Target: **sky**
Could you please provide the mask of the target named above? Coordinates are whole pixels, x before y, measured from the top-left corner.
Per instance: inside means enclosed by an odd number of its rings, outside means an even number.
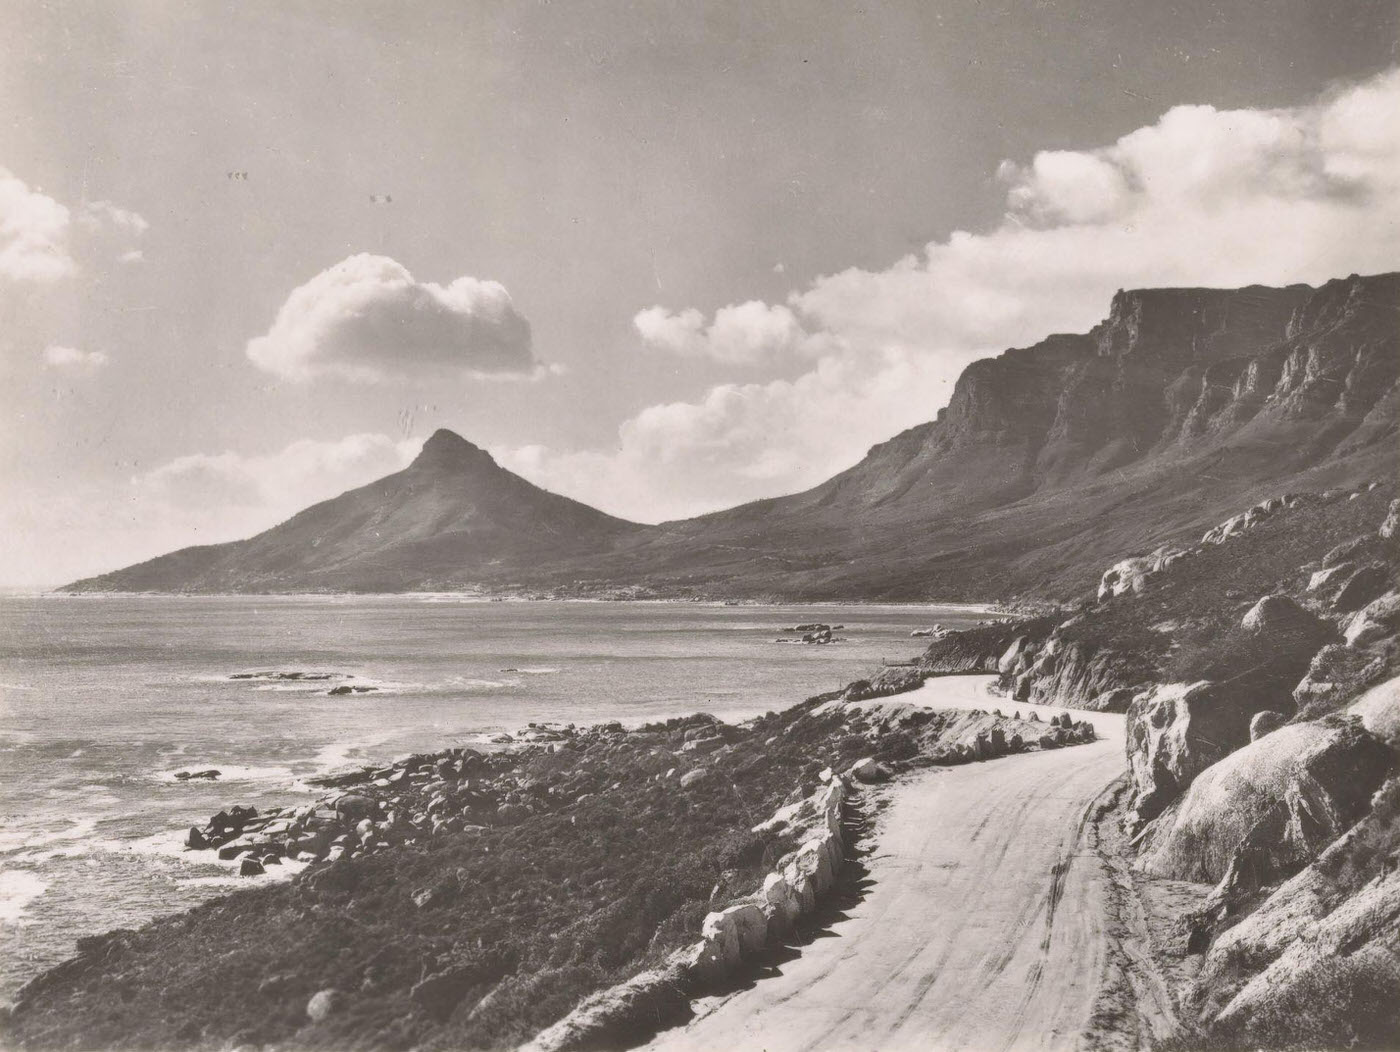
[[[246,537],[315,502],[404,466],[435,428],[452,428],[534,482],[638,521],[662,521],[809,487],[857,461],[871,445],[935,416],[968,361],[1099,321],[1118,287],[1289,283],[1400,269],[1400,10],[1391,0],[903,0],[858,5],[781,2],[205,2],[0,2],[0,586],[44,588],[182,547]]]

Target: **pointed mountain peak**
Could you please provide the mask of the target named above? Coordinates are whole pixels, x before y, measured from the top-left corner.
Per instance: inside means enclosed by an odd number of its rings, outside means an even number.
[[[415,468],[458,469],[471,466],[496,466],[492,457],[485,451],[449,429],[439,429],[430,436],[411,465]]]

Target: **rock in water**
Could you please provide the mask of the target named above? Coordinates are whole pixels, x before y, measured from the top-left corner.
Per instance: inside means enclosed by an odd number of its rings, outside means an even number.
[[[246,857],[241,860],[239,871],[239,875],[244,877],[253,876],[259,876],[265,874],[265,868],[262,862],[256,858],[250,857]]]

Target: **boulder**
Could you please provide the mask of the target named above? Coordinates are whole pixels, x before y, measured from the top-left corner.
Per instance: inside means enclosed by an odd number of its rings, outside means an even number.
[[[258,858],[250,857],[244,857],[240,864],[239,871],[239,875],[244,877],[251,876],[259,876],[265,874],[265,869],[264,865]]]
[[[1395,585],[1395,575],[1389,566],[1382,562],[1372,562],[1358,568],[1346,576],[1329,604],[1334,613],[1350,613],[1360,609],[1384,594]]]
[[[1256,712],[1269,708],[1257,695],[1208,681],[1160,685],[1138,695],[1130,705],[1126,721],[1128,766],[1132,793],[1130,822],[1135,828],[1152,819],[1189,786],[1197,775],[1249,740],[1249,723]]]
[[[827,837],[808,840],[798,850],[790,866],[801,876],[805,877],[810,881],[813,892],[818,897],[824,894],[833,886],[836,877],[835,854],[831,846],[831,839],[829,833]]]
[[[217,857],[222,861],[229,861],[252,850],[253,846],[250,842],[242,838],[238,838],[219,847],[217,851]]]
[[[697,768],[686,773],[680,777],[679,783],[682,788],[688,788],[701,782],[707,778],[708,772],[702,768]]]
[[[1030,642],[1026,636],[1017,636],[999,658],[998,663],[998,671],[1005,676],[1020,670],[1024,663],[1024,659]]]
[[[1246,614],[1240,624],[1244,630],[1257,634],[1284,635],[1298,635],[1322,638],[1329,634],[1320,619],[1311,614],[1290,597],[1283,595],[1267,595],[1260,599]]]
[[[1283,726],[1287,723],[1288,717],[1281,713],[1271,710],[1264,710],[1255,714],[1251,719],[1249,727],[1250,742],[1254,742]]]
[[[1367,731],[1396,749],[1400,749],[1400,677],[1394,677],[1370,689],[1349,707],[1347,711],[1359,717]]]
[[[856,780],[868,784],[874,784],[886,780],[889,773],[872,757],[867,757],[858,761],[850,768],[849,775]]]
[[[740,956],[749,957],[762,952],[767,942],[767,919],[759,906],[753,903],[741,903],[727,908],[709,916],[721,918],[717,923],[733,925]]]
[[[1370,603],[1355,614],[1347,624],[1344,633],[1347,644],[1353,647],[1364,646],[1395,634],[1400,627],[1400,592],[1392,591]]]
[[[309,1000],[306,1007],[306,1013],[311,1022],[321,1022],[339,1010],[344,1005],[344,997],[339,991],[332,989],[323,989],[312,996]]]
[[[770,927],[777,933],[786,932],[802,913],[801,899],[780,873],[769,873],[765,879],[762,891],[762,897],[768,909]]]
[[[721,912],[714,912],[707,915],[702,926],[702,939],[693,965],[709,978],[719,978],[728,974],[739,964],[741,957],[738,926],[731,916]]]
[[[372,798],[357,794],[347,794],[340,797],[335,801],[334,808],[336,813],[342,820],[357,823],[364,819],[376,817],[379,809],[377,802]]]
[[[1368,811],[1370,799],[1387,775],[1393,756],[1388,748],[1362,728],[1360,718],[1331,716],[1323,721],[1285,726],[1230,755],[1197,776],[1181,798],[1149,826],[1139,847],[1138,868],[1155,876],[1201,883],[1224,882],[1223,890],[1235,898],[1294,874]]]
[[[1352,562],[1342,562],[1315,572],[1310,576],[1306,589],[1310,592],[1318,591],[1331,585],[1336,585],[1346,578],[1344,577],[1356,568]]]
[[[204,834],[197,826],[191,826],[188,831],[185,843],[186,847],[193,850],[200,850],[209,848],[211,846]]]
[[[1387,513],[1379,529],[1379,536],[1385,540],[1394,540],[1400,533],[1400,499],[1394,499],[1389,504]]]

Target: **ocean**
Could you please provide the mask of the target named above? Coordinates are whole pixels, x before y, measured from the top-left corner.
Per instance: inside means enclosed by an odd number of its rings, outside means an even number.
[[[72,954],[75,939],[178,910],[251,882],[224,864],[182,850],[184,831],[234,802],[262,807],[306,801],[316,791],[304,779],[353,765],[391,761],[411,752],[482,743],[532,722],[635,724],[703,710],[733,721],[780,708],[870,673],[886,660],[906,660],[923,648],[910,632],[937,623],[956,628],[986,615],[976,608],[897,606],[733,606],[674,603],[494,602],[447,596],[260,597],[0,597],[0,1002],[8,1001],[25,980]],[[830,646],[779,645],[782,630],[807,621],[844,625]],[[178,771],[220,770],[218,782],[178,780]]]

